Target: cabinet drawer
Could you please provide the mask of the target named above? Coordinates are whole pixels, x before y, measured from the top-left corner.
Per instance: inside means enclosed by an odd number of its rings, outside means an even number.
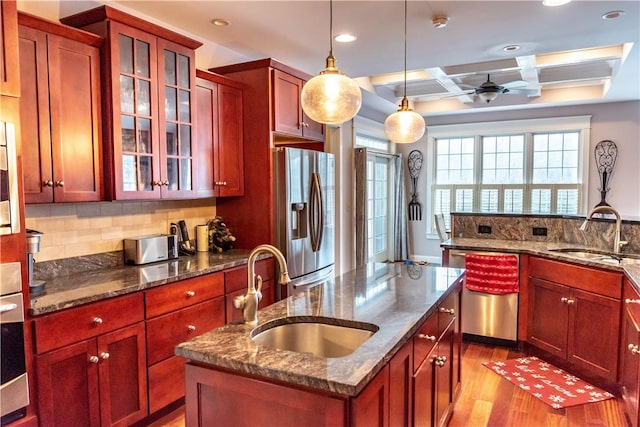
[[[40,317],[34,319],[34,325],[36,349],[36,353],[40,354],[63,346],[97,336],[123,327],[144,320],[144,309],[142,292],[131,295],[85,305]]]
[[[640,295],[635,289],[631,282],[626,278],[624,279],[623,300],[623,308],[627,308],[626,309],[636,323],[640,324]]]
[[[575,288],[619,299],[621,296],[621,288],[622,274],[591,268],[535,257],[529,257],[529,274],[530,276],[568,285]]]
[[[413,349],[414,355],[414,373],[418,369],[426,357],[431,351],[436,344],[439,337],[438,332],[438,314],[433,314],[427,319],[418,332],[413,337],[414,345]]]
[[[173,356],[148,368],[149,394],[149,412],[154,413],[180,398],[184,397],[185,383],[185,359],[178,356]]]
[[[247,289],[247,267],[245,264],[244,266],[231,269],[225,271],[225,292],[228,293],[242,289]],[[255,267],[255,274],[261,276],[264,282],[274,279],[275,275],[275,262],[273,258],[267,258],[256,262]]]
[[[147,321],[147,359],[149,366],[173,355],[175,346],[194,337],[224,324],[224,297],[218,298]]]
[[[146,298],[146,315],[148,319],[184,308],[224,294],[224,274],[220,272],[190,279],[152,289],[145,292]]]
[[[459,315],[458,310],[458,300],[459,292],[453,292],[447,296],[445,300],[440,303],[438,309],[438,339],[444,333],[451,323]]]

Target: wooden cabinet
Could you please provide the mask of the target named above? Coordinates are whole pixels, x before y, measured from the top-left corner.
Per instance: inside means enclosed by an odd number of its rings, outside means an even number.
[[[238,322],[243,320],[242,310],[236,309],[233,305],[233,299],[237,296],[241,296],[245,294],[247,290],[247,265],[225,270],[225,299],[226,323]],[[255,274],[261,276],[263,280],[262,289],[262,298],[258,305],[259,310],[275,302],[275,286],[282,286],[275,283],[275,262],[273,258],[267,258],[256,262],[255,267]]]
[[[640,425],[640,412],[639,408],[640,404],[640,294],[628,279],[624,278],[623,293],[623,313],[620,348],[620,377],[623,405],[630,426],[637,427]]]
[[[529,261],[529,286],[528,343],[568,362],[570,366],[590,376],[597,376],[613,383],[617,380],[619,331],[620,325],[620,306],[622,274],[594,269],[539,258],[531,257]],[[598,325],[598,328],[588,329],[584,325]]]
[[[216,201],[216,209],[218,216],[234,218],[234,229],[238,239],[236,247],[249,249],[264,243],[274,244],[275,228],[275,218],[273,152],[274,145],[295,146],[324,151],[324,139],[311,139],[307,136],[297,136],[287,132],[274,131],[274,120],[285,121],[276,118],[276,92],[274,78],[276,71],[292,76],[302,82],[312,77],[269,58],[261,60],[210,69],[210,70],[244,84],[243,97],[244,135],[244,197],[223,198]],[[296,94],[299,88],[291,89],[293,100],[288,103],[299,104]],[[300,114],[299,107],[294,107],[294,116]],[[261,210],[256,215],[256,205]]]
[[[19,55],[18,53],[17,6],[15,0],[2,0],[0,3],[0,95],[7,96],[16,97],[20,96],[20,75],[19,68],[14,65]]]
[[[197,197],[217,197],[240,196],[244,195],[242,90],[238,85],[227,78],[203,71],[197,70],[196,74],[197,120],[197,130],[196,134],[198,154]]]
[[[310,119],[304,112],[301,105],[301,93],[305,80],[302,79],[277,69],[273,69],[273,121],[272,130],[281,134],[315,140],[324,141],[325,138],[323,125]]]
[[[21,91],[20,115],[22,124],[24,187],[25,203],[39,203],[101,201],[102,197],[100,73],[100,55],[101,37],[20,13],[19,18]]]
[[[390,390],[389,365],[387,364],[366,387],[360,394],[351,401],[351,420],[349,425],[355,427],[389,427],[389,404]]]
[[[194,137],[195,107],[195,50],[201,43],[107,6],[104,6],[61,19],[63,23],[88,30],[106,38],[105,65],[103,72],[105,95],[104,108],[109,114],[105,128],[106,186],[108,197],[115,200],[168,198],[173,199],[195,197],[195,173],[197,166],[197,145]]]
[[[135,294],[95,303],[35,318],[34,322],[35,342],[37,351],[36,364],[37,399],[39,406],[40,426],[71,425],[96,426],[117,425],[129,425],[147,416],[147,385],[145,343],[144,310],[142,294]]]
[[[151,289],[145,292],[145,304],[147,316],[146,328],[147,340],[147,360],[149,383],[149,412],[153,413],[184,396],[184,359],[174,355],[174,347],[178,344],[224,324],[225,318],[224,295],[224,273],[219,272]]]

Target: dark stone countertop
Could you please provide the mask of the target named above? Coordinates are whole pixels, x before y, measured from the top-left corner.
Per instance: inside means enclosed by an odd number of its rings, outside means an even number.
[[[640,254],[626,254],[632,258],[618,265],[596,259],[588,259],[571,252],[562,252],[558,250],[570,248],[575,249],[582,249],[586,251],[591,251],[595,249],[575,244],[557,242],[553,243],[494,239],[452,238],[440,244],[443,248],[459,250],[494,251],[512,253],[525,253],[565,262],[569,262],[597,268],[623,272],[640,292]],[[625,252],[619,255],[624,256]]]
[[[356,396],[417,330],[423,321],[435,311],[436,303],[440,300],[463,273],[463,269],[397,264],[369,264],[274,304],[258,312],[258,327],[266,322],[285,317],[296,316],[322,316],[338,326],[342,320],[372,323],[381,328],[350,355],[336,358],[325,358],[307,354],[269,348],[257,345],[251,339],[249,334],[255,326],[243,324],[230,324],[204,334],[177,346],[174,353],[187,359],[236,372],[349,396]]]
[[[60,275],[47,279],[44,293],[37,295],[31,295],[29,312],[33,316],[40,315],[150,288],[211,273],[246,264],[248,259],[249,250],[232,250],[224,253],[200,252],[193,256],[181,256],[177,259],[139,266],[124,265],[99,269],[67,275]],[[257,259],[267,258],[271,255],[261,254]]]

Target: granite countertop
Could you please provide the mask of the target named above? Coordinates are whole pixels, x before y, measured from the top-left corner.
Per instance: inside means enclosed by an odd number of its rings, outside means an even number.
[[[150,288],[246,264],[248,259],[249,250],[232,250],[227,252],[218,253],[208,252],[199,252],[192,256],[181,256],[176,259],[139,266],[123,265],[115,267],[105,268],[67,275],[60,275],[46,280],[45,292],[38,295],[31,295],[29,312],[33,316],[40,315]],[[263,259],[271,256],[266,254],[260,254],[256,259]]]
[[[627,255],[634,258],[622,264],[614,264],[596,259],[588,259],[577,255],[571,252],[562,252],[557,250],[570,248],[575,249],[582,249],[586,251],[592,251],[594,248],[574,244],[558,242],[554,243],[493,239],[463,238],[452,238],[442,243],[441,247],[449,249],[466,250],[493,251],[517,253],[526,253],[560,261],[576,263],[592,267],[601,268],[624,272],[629,279],[636,287],[640,292],[640,254],[619,254],[623,256]]]
[[[435,311],[435,306],[462,274],[464,270],[443,267],[396,264],[369,264],[274,304],[258,312],[258,327],[266,322],[289,316],[321,316],[327,318],[327,322],[338,324],[343,320],[372,323],[381,328],[350,355],[336,358],[325,358],[307,354],[269,348],[254,344],[249,335],[254,326],[243,324],[229,324],[176,346],[175,354],[194,361],[241,373],[349,396],[356,396],[384,366],[404,343],[413,336],[423,321]]]

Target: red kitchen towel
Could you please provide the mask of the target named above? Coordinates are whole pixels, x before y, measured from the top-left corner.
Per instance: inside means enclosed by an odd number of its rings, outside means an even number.
[[[499,255],[487,254],[467,253],[465,256],[465,263],[466,273],[465,284],[467,289],[474,291],[495,294],[506,294],[519,292],[518,259],[516,255]]]

